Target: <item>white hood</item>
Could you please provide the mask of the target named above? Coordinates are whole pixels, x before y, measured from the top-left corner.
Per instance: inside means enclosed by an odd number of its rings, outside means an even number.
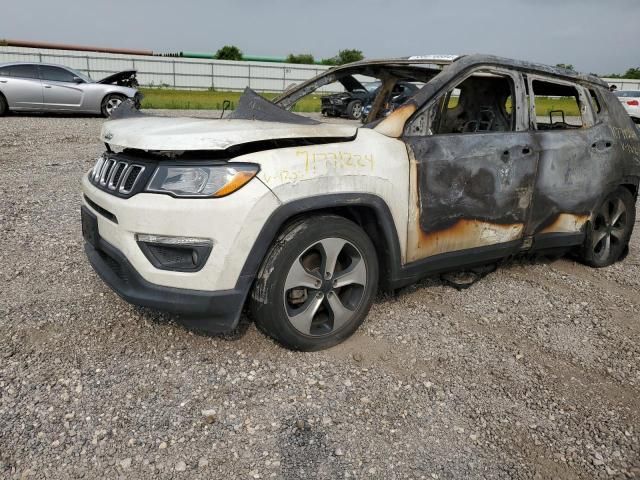
[[[353,137],[357,131],[357,126],[333,124],[304,125],[253,120],[178,118],[145,116],[141,117],[111,120],[104,123],[101,133],[101,139],[105,142],[116,146],[146,150],[167,150],[171,151],[194,150],[222,150],[235,145],[251,142],[274,139],[344,137]]]

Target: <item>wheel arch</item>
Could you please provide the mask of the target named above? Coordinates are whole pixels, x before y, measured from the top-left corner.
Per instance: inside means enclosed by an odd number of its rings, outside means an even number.
[[[384,289],[393,288],[393,281],[397,276],[400,265],[401,252],[398,236],[391,212],[384,200],[373,194],[332,194],[302,199],[287,203],[281,206],[267,219],[254,244],[241,271],[241,279],[254,278],[263,263],[267,253],[273,242],[284,229],[291,223],[303,217],[330,214],[338,215],[353,221],[364,229],[371,239],[376,249],[380,267],[379,285]]]
[[[0,92],[0,98],[2,98],[4,100],[6,108],[5,113],[9,112],[10,110],[9,104],[7,99],[3,92],[1,90]]]
[[[128,96],[125,93],[117,91],[108,91],[103,94],[100,103],[101,106],[103,104],[107,97],[112,96],[118,96],[124,99],[132,98]]]
[[[636,200],[637,200],[640,181],[639,177],[628,177],[624,178],[620,184],[621,187],[627,188]]]

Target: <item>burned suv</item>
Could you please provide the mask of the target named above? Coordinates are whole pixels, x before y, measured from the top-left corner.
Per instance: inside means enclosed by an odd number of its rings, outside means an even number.
[[[146,116],[134,110],[104,123],[101,138],[109,147],[83,179],[82,222],[88,259],[102,279],[123,298],[132,303],[177,313],[187,325],[212,332],[234,330],[245,307],[259,328],[287,347],[302,350],[324,349],[345,339],[363,323],[378,289],[397,289],[428,275],[497,262],[518,255],[536,255],[542,252],[569,252],[588,265],[603,268],[625,257],[633,227],[640,174],[640,141],[638,133],[619,101],[598,78],[552,67],[482,55],[456,57],[435,56],[360,62],[332,69],[296,87],[270,102],[248,89],[234,112],[222,120]],[[382,84],[364,125],[323,123],[289,112],[298,101],[320,88],[354,76],[378,77]],[[380,114],[397,81],[425,84],[404,104],[384,118]],[[544,113],[535,107],[548,97],[561,97],[560,110]]]

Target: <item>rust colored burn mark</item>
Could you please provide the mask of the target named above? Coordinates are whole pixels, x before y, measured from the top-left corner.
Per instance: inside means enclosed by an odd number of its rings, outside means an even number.
[[[460,219],[452,227],[427,234],[419,229],[415,249],[412,253],[412,260],[418,259],[438,254],[462,250],[477,247],[487,246],[516,240],[522,236],[524,224],[520,223],[503,225],[479,220]]]
[[[417,107],[414,103],[410,102],[399,107],[395,110],[381,122],[376,126],[374,130],[382,134],[393,138],[397,138],[401,136],[403,132],[405,123],[417,109]]]
[[[568,233],[579,232],[589,219],[589,215],[579,215],[566,213],[562,213],[557,216],[554,222],[540,231],[541,234],[550,233]]]

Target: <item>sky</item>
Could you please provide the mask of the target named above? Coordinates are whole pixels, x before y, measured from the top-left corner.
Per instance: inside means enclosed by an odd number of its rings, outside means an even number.
[[[332,57],[339,49],[353,48],[361,50],[369,58],[433,54],[485,53],[549,64],[565,63],[574,65],[577,70],[601,74],[622,73],[631,67],[639,67],[638,42],[640,38],[640,0],[456,0],[228,0],[109,0],[105,1],[39,0],[5,1],[0,12],[0,38],[67,43],[111,47],[148,49],[157,52],[195,51],[214,52],[226,43],[236,45],[247,55],[285,56],[290,53],[311,53],[318,59]]]

